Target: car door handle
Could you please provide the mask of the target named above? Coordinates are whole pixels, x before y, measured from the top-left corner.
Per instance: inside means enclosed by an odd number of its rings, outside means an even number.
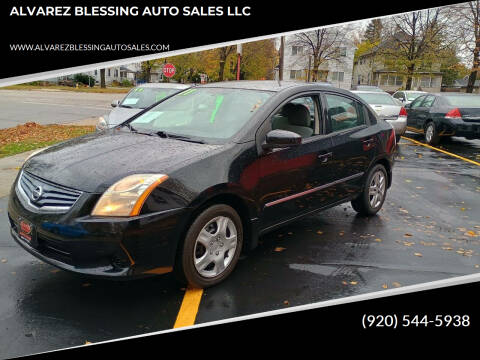
[[[362,141],[363,145],[363,150],[366,151],[370,149],[375,146],[375,140],[374,138],[370,138]]]
[[[331,152],[327,153],[326,153],[318,155],[318,159],[322,162],[320,163],[325,163],[329,161],[329,160],[333,155],[333,153]]]

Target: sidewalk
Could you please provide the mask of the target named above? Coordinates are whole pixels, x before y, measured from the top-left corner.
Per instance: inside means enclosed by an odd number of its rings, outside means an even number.
[[[6,157],[0,159],[0,198],[8,195],[11,187],[16,177],[19,170],[28,156],[36,150],[30,151],[15,155]]]

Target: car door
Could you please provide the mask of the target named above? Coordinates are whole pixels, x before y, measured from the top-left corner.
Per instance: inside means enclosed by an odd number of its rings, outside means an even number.
[[[370,122],[367,115],[367,111],[362,103],[343,94],[324,92],[323,99],[326,123],[326,132],[332,137],[332,170],[335,174],[334,183],[331,188],[331,192],[334,199],[338,201],[360,191],[362,186],[361,178],[366,171],[374,157],[377,149],[378,140],[374,131],[368,126]]]
[[[422,129],[418,129],[418,122],[419,108],[421,105],[426,96],[424,95],[418,97],[406,108],[407,114],[407,126],[411,129],[408,129],[417,132]]]
[[[435,101],[435,96],[433,95],[427,95],[429,96],[425,96],[425,98],[421,104],[416,110],[417,114],[416,115],[416,128],[420,130],[424,130],[425,124],[428,119],[429,119],[430,115],[430,110],[433,105]]]
[[[261,212],[261,227],[265,229],[299,216],[319,207],[318,202],[322,200],[323,186],[331,181],[332,173],[330,168],[332,139],[323,135],[320,106],[317,93],[288,100],[278,107],[266,122],[267,131],[257,131],[257,140],[264,141],[265,135],[268,131],[277,129],[298,132],[302,137],[302,144],[286,148],[275,149],[261,153],[257,161],[259,180],[256,190]],[[291,113],[286,113],[285,109],[295,107],[301,106],[307,110],[299,112],[310,115],[311,130],[296,127],[301,122],[291,120]],[[307,120],[302,120],[304,125],[307,125]],[[318,200],[313,202],[312,197]]]

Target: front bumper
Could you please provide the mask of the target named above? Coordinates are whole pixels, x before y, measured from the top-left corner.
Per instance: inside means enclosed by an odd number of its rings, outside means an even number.
[[[95,217],[81,213],[80,209],[99,198],[94,194],[84,194],[68,212],[63,214],[40,214],[25,208],[12,187],[8,208],[8,215],[11,227],[11,235],[20,246],[39,259],[64,270],[100,277],[117,278],[136,277],[169,272],[173,269],[177,246],[188,208],[180,208],[129,218],[117,218]],[[28,241],[19,235],[21,220],[33,225],[32,241]]]

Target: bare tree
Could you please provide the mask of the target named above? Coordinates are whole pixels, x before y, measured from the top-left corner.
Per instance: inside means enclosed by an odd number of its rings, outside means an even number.
[[[308,63],[308,59],[311,59],[312,63],[312,81],[316,82],[318,78],[319,67],[324,63],[331,62],[342,63],[345,58],[345,53],[342,53],[342,48],[346,46],[347,41],[351,41],[347,37],[350,31],[350,29],[344,26],[335,26],[337,27],[324,28],[305,33],[295,34],[293,39],[290,41],[290,45],[298,46],[304,49],[302,60],[303,63]]]
[[[477,78],[477,73],[480,67],[480,0],[477,0],[450,6],[449,7],[451,11],[452,29],[459,46],[459,53],[467,62],[471,64],[471,68],[466,91],[469,93],[473,92],[475,82]]]
[[[424,65],[434,60],[438,60],[438,54],[443,48],[443,33],[447,26],[447,17],[441,16],[442,8],[432,9],[412,12],[388,18],[385,22],[388,27],[386,41],[379,48],[379,53],[386,58],[393,59],[394,65],[398,71],[403,72],[407,77],[406,86],[407,90],[411,89],[413,76],[414,72]]]

